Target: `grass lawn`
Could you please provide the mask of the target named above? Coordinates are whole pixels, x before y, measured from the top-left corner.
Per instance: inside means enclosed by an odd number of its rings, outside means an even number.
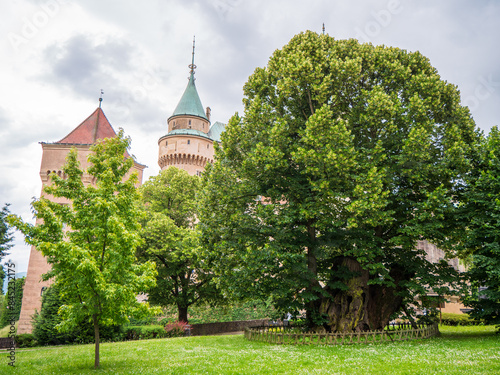
[[[8,337],[10,332],[11,328],[10,324],[9,324],[3,328],[0,329],[0,337]],[[19,321],[16,321],[15,326],[17,332],[18,322]]]
[[[93,345],[86,345],[17,349],[15,368],[9,367],[6,351],[0,352],[0,374],[46,375],[51,374],[246,374],[462,374],[500,374],[500,335],[495,335],[493,326],[473,327],[439,327],[443,335],[435,338],[393,343],[326,347],[280,346],[246,341],[242,335],[179,338],[136,341],[119,343],[105,343],[101,345],[101,369],[93,371]]]

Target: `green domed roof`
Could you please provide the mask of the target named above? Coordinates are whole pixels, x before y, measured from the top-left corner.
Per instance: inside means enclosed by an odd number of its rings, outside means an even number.
[[[194,73],[192,70],[191,72],[188,84],[180,100],[171,117],[183,115],[190,115],[200,117],[208,121],[207,117],[200,99],[195,85]]]

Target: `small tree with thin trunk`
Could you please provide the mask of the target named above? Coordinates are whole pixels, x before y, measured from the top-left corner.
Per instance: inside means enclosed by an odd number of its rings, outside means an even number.
[[[32,206],[35,217],[43,223],[35,226],[22,222],[19,217],[11,216],[9,221],[23,232],[28,243],[37,247],[51,265],[51,270],[43,276],[45,280],[52,279],[67,302],[58,310],[63,317],[63,322],[59,328],[65,330],[87,318],[93,326],[95,338],[95,368],[99,367],[99,328],[106,325],[126,323],[131,314],[148,311],[148,304],[137,302],[136,295],[154,285],[156,272],[153,262],[136,263],[135,252],[140,242],[137,206],[138,194],[136,188],[137,174],[128,174],[134,162],[132,158],[124,156],[130,143],[121,129],[118,136],[100,141],[91,147],[92,153],[89,157],[90,166],[86,172],[96,183],[92,185],[85,185],[81,178],[85,172],[80,169],[76,149],[72,149],[68,155],[66,164],[63,168],[66,178],[51,175],[53,184],[44,188],[44,194],[59,198],[64,198],[70,203],[60,204],[43,197],[33,202]]]

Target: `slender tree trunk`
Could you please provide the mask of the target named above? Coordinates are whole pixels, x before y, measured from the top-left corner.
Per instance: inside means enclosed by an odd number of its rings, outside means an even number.
[[[95,366],[93,366],[97,369],[100,365],[99,348],[100,341],[99,334],[99,323],[97,314],[93,314],[94,333],[95,337]]]
[[[185,307],[178,305],[178,321],[183,322],[188,322],[188,308],[187,306]]]

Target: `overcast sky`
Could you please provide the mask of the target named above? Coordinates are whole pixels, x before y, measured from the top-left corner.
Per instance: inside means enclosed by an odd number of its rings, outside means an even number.
[[[11,203],[11,211],[31,221],[30,200],[40,195],[41,183],[39,176],[42,149],[38,142],[58,142],[97,108],[100,89],[104,91],[102,107],[115,131],[121,126],[132,139],[132,152],[140,163],[146,164],[145,179],[158,173],[157,157],[158,151],[157,140],[167,132],[166,118],[171,115],[187,83],[193,35],[196,35],[196,83],[203,105],[212,108],[212,121],[226,122],[235,111],[242,111],[242,86],[256,67],[265,66],[273,51],[282,47],[297,33],[307,30],[321,32],[324,23],[328,34],[338,39],[355,38],[378,45],[382,44],[420,52],[429,58],[444,80],[456,84],[461,91],[463,104],[469,106],[478,127],[486,132],[500,120],[500,1],[421,0],[417,1],[313,0],[183,0],[104,1],[36,0],[1,0],[0,7],[0,204]],[[27,270],[29,251],[20,234],[16,234],[15,246],[9,257],[18,264],[18,272]]]

